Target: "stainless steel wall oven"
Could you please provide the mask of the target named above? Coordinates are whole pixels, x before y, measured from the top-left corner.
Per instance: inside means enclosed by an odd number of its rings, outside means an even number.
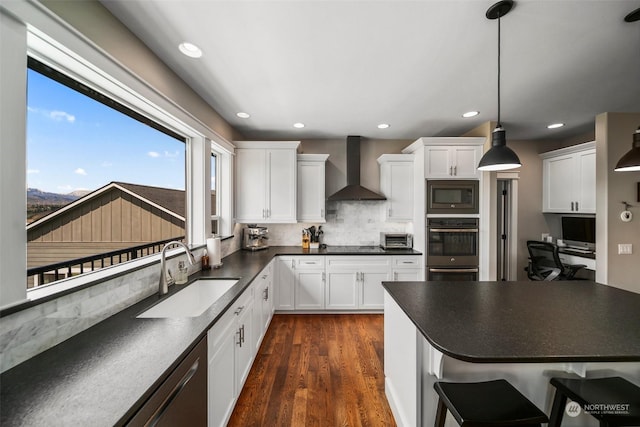
[[[478,249],[479,234],[477,218],[427,218],[427,265],[426,274],[427,280],[477,280],[479,260]]]

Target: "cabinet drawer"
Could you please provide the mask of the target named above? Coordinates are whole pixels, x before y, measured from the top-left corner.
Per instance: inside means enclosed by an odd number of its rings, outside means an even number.
[[[327,267],[328,271],[347,268],[348,269],[355,269],[358,271],[366,271],[370,268],[386,268],[391,266],[391,256],[366,256],[327,256]]]
[[[307,268],[314,269],[320,269],[324,268],[325,264],[325,258],[322,256],[314,257],[316,256],[305,256],[303,257],[295,258],[295,269],[303,269]]]
[[[413,268],[422,266],[422,260],[420,256],[416,255],[417,256],[393,256],[393,268]]]

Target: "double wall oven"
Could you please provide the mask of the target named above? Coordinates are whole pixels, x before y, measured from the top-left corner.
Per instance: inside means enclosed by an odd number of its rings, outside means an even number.
[[[478,250],[479,246],[478,231],[478,218],[427,218],[427,259],[426,276],[427,280],[442,281],[464,281],[469,280],[474,281],[478,280],[479,262]]]

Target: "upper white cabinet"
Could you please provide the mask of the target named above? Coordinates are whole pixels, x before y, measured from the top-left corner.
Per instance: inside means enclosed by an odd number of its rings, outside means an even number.
[[[325,217],[325,165],[329,155],[327,154],[297,154],[297,218],[299,222],[307,222],[322,223],[326,222]]]
[[[380,166],[380,185],[381,191],[386,198],[385,217],[386,221],[403,222],[412,221],[413,213],[413,164],[414,156],[410,154],[384,154],[377,159]]]
[[[477,167],[482,154],[482,146],[478,145],[456,145],[452,146],[444,145],[430,145],[425,147],[425,178],[432,179],[476,179],[480,176]]]
[[[596,209],[595,203],[596,187],[595,175],[596,165],[595,141],[551,151],[540,155],[543,160],[543,212],[550,213],[595,213]]]
[[[246,141],[235,142],[236,148],[236,221],[240,223],[293,223],[297,221],[296,213],[297,153],[298,141],[276,142]]]

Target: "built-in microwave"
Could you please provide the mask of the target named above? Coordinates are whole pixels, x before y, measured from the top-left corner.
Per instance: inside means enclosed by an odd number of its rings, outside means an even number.
[[[427,214],[477,214],[479,211],[479,180],[427,180],[427,190],[426,199],[427,203],[426,210]]]

